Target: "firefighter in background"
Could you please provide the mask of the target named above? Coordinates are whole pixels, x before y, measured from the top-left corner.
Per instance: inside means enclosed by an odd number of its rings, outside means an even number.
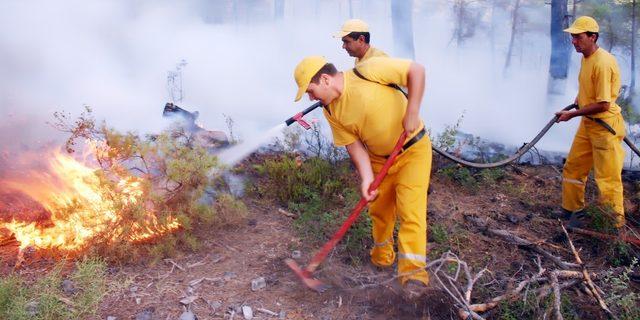
[[[368,24],[362,20],[358,19],[350,19],[344,23],[341,30],[334,34],[334,37],[342,40],[342,48],[346,50],[349,55],[356,58],[355,63],[356,67],[360,63],[372,57],[387,57],[388,55],[384,52],[370,45],[370,36]]]
[[[374,246],[371,251],[371,260],[374,265],[383,268],[391,268],[395,260],[393,232],[396,219],[400,221],[398,236],[398,275],[406,298],[415,299],[423,294],[429,281],[429,276],[426,270],[427,195],[432,159],[431,141],[425,133],[424,124],[420,118],[419,111],[425,84],[425,74],[423,66],[410,60],[374,57],[358,65],[359,76],[352,70],[338,72],[333,64],[329,63],[321,56],[312,56],[304,59],[295,67],[294,76],[298,89],[295,101],[299,100],[306,92],[311,100],[320,100],[325,107],[323,112],[332,130],[334,145],[345,146],[356,168],[361,180],[360,188],[361,196],[371,202],[369,213],[373,221],[372,231]],[[368,189],[404,130],[409,135],[400,154],[377,190],[369,193]],[[395,84],[408,86],[408,99],[401,92],[386,85]]]
[[[621,143],[625,135],[624,119],[621,114],[621,108],[615,103],[620,89],[620,73],[615,57],[597,45],[599,25],[592,17],[582,16],[575,20],[571,27],[563,30],[571,35],[573,44],[577,52],[583,55],[578,81],[579,89],[575,102],[579,107],[574,110],[557,112],[558,122],[567,121],[577,116],[581,116],[581,121],[563,169],[562,178],[562,206],[565,216],[570,216],[570,226],[579,227],[585,205],[584,192],[588,174],[592,168],[600,196],[599,203],[611,206],[615,216],[615,226],[619,229],[625,225],[623,202],[623,188],[621,175],[625,153]],[[614,134],[600,123],[604,123],[614,130]]]

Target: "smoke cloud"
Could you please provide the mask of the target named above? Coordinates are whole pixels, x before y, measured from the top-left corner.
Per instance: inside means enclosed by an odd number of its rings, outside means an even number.
[[[51,1],[3,1],[0,6],[4,16],[0,23],[0,66],[3,75],[0,86],[0,144],[19,144],[55,137],[45,123],[55,111],[64,110],[78,115],[85,104],[91,106],[98,118],[119,129],[146,132],[159,131],[164,124],[160,114],[164,103],[171,100],[167,85],[167,75],[183,59],[187,64],[182,69],[183,100],[174,102],[187,110],[200,112],[200,122],[205,128],[227,130],[223,114],[234,119],[236,133],[242,138],[259,135],[311,103],[293,103],[296,88],[292,75],[294,66],[306,55],[324,55],[341,69],[353,68],[353,61],[341,47],[341,42],[331,36],[349,16],[348,1],[285,1],[284,19],[274,20],[272,1],[234,1],[247,4],[233,8],[230,1],[132,1],[128,0],[94,1],[67,0]],[[462,130],[491,140],[518,145],[532,137],[552,117],[553,112],[572,102],[577,90],[576,72],[580,57],[574,53],[565,95],[551,101],[546,94],[550,41],[548,37],[548,7],[528,8],[529,19],[538,23],[540,30],[528,30],[517,37],[512,66],[505,75],[503,70],[510,29],[509,12],[499,9],[496,13],[494,43],[489,40],[486,30],[478,29],[475,36],[459,46],[452,39],[452,13],[450,1],[416,1],[414,7],[414,35],[416,60],[425,65],[427,72],[427,89],[422,108],[422,115],[427,125],[436,133],[465,114]],[[390,5],[388,1],[354,1],[350,11],[370,24],[373,45],[392,54],[393,44]],[[577,123],[576,119],[569,124],[560,124],[542,142],[542,148],[567,151]]]

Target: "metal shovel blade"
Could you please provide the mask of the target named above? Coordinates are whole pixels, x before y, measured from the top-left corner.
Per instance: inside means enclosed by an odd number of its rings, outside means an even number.
[[[289,258],[290,259],[285,259],[285,262],[289,268],[293,270],[293,271],[301,280],[306,286],[315,291],[321,293],[330,287],[329,286],[314,278],[311,275],[308,271],[301,268],[294,260]]]

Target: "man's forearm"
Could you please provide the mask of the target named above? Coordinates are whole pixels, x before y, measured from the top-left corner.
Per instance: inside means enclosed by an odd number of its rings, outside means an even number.
[[[574,117],[577,116],[586,116],[595,114],[607,111],[609,110],[610,104],[609,102],[601,102],[597,103],[594,103],[571,111],[571,112]]]
[[[347,146],[346,147],[351,159],[355,166],[361,179],[364,180],[373,180],[373,173],[371,165],[369,156],[364,146],[361,141],[357,141]]]
[[[410,66],[408,74],[407,84],[408,92],[408,98],[407,113],[419,114],[420,103],[422,99],[424,93],[425,87],[425,71],[423,66],[417,63],[413,62]]]

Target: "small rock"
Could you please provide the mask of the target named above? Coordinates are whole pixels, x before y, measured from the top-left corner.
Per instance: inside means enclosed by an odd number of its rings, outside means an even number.
[[[155,308],[151,307],[145,309],[144,310],[136,315],[135,320],[152,320],[152,317],[155,310]]]
[[[199,298],[197,297],[199,296],[189,296],[180,300],[180,303],[184,305],[188,305],[192,303]]]
[[[130,290],[131,293],[133,293],[137,292],[138,288],[137,286],[131,286],[129,290]]]
[[[253,319],[253,312],[251,307],[247,306],[243,306],[242,308],[242,312],[245,320],[249,320]]]
[[[279,312],[279,319],[282,320],[286,319],[286,312],[283,310]]]
[[[220,301],[214,301],[209,303],[209,306],[215,310],[216,309],[220,308],[222,306],[222,302]]]
[[[294,250],[291,255],[291,256],[293,259],[297,259],[301,258],[301,252],[298,250]]]
[[[223,278],[226,282],[227,281],[236,277],[237,277],[237,274],[233,272],[228,272],[228,271],[223,273]]]
[[[517,215],[511,214],[507,214],[507,218],[511,223],[515,224],[519,223],[520,219]]]
[[[222,255],[216,254],[212,256],[211,261],[212,264],[217,263],[223,260],[224,257]]]
[[[114,316],[107,316],[106,320],[116,320],[118,319]]]
[[[258,277],[260,278],[253,279],[251,282],[251,289],[252,291],[256,291],[262,289],[266,287],[266,281],[264,277]]]
[[[141,298],[137,297],[135,299],[136,304],[139,305],[141,302]]]
[[[62,289],[65,294],[70,295],[71,295],[75,294],[78,290],[76,289],[74,284],[72,280],[67,279],[62,282]]]
[[[38,313],[38,302],[34,301],[32,301],[26,304],[26,310],[27,314],[31,317],[35,317]]]
[[[197,320],[197,317],[190,311],[184,311],[180,316],[179,320]]]

